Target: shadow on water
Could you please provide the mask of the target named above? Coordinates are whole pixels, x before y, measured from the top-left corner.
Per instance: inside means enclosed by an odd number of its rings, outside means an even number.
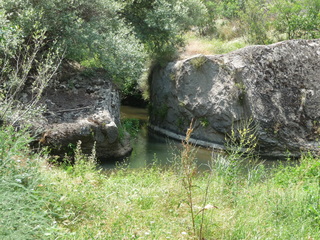
[[[102,168],[106,169],[110,169],[115,168],[117,164],[125,162],[127,164],[132,168],[139,168],[151,165],[155,162],[161,165],[166,165],[171,164],[174,159],[174,156],[178,154],[182,147],[181,142],[175,141],[159,135],[153,132],[148,130],[148,114],[147,109],[125,106],[121,106],[121,113],[122,119],[138,119],[140,123],[140,129],[136,137],[132,139],[132,143],[133,151],[130,157],[122,162],[110,163],[101,163]],[[198,164],[202,170],[206,170],[208,163],[212,160],[213,150],[197,147],[196,148],[196,160]],[[262,160],[263,164],[268,168],[272,168],[272,166],[277,165],[278,161],[274,160]]]

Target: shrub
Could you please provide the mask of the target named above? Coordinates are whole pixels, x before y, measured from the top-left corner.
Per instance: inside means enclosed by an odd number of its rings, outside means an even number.
[[[177,47],[181,46],[183,43],[182,33],[187,30],[192,26],[201,25],[205,19],[207,10],[200,0],[195,0],[188,1],[184,0],[161,0],[157,1],[151,0],[134,1],[130,0],[125,2],[124,7],[121,11],[121,14],[127,23],[133,26],[137,36],[144,45],[147,51],[152,54],[152,57],[161,62],[162,61],[172,60],[177,49]]]
[[[314,38],[318,38],[320,35],[319,24],[320,26],[320,13],[319,15],[320,7],[320,0],[296,0],[298,1],[290,0],[275,0],[272,9],[272,13],[276,16],[272,22],[279,34],[284,33],[287,39],[304,38],[310,39]]]
[[[246,2],[246,6],[244,10],[239,13],[240,18],[242,26],[241,27],[243,31],[246,35],[250,43],[257,44],[264,44],[271,43],[267,36],[269,30],[270,12],[268,8],[269,4],[264,0],[248,0]]]
[[[142,72],[145,59],[145,51],[132,32],[132,29],[119,18],[118,13],[121,5],[114,0],[75,1],[69,0],[65,1],[55,0],[49,2],[44,0],[36,1],[18,0],[20,1],[10,0],[6,1],[1,1],[0,6],[6,13],[10,21],[16,28],[21,30],[25,46],[32,45],[29,41],[37,30],[42,30],[45,34],[45,39],[42,51],[54,47],[59,47],[65,50],[66,54],[66,58],[80,62],[84,62],[91,67],[102,67],[106,69],[112,77],[120,83],[136,79]]]
[[[48,83],[54,76],[60,64],[62,54],[57,46],[53,47],[54,42],[50,48],[46,47],[46,31],[38,26],[37,22],[34,23],[33,31],[31,35],[26,38],[23,29],[12,20],[11,22],[12,14],[2,11],[0,14],[1,29],[0,42],[0,54],[1,58],[0,63],[1,70],[0,79],[0,99],[2,103],[0,107],[0,119],[7,121],[14,125],[18,122],[27,122],[26,119],[30,120],[33,117],[40,115],[41,109],[37,104],[39,101],[42,93]],[[31,96],[23,97],[22,93],[28,91]]]

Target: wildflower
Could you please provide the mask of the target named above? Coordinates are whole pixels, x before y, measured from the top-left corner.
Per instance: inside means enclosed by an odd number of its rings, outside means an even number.
[[[210,209],[217,208],[217,207],[210,204],[208,204],[202,209],[206,210]]]

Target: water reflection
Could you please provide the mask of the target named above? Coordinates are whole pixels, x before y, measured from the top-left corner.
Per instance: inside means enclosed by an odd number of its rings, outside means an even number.
[[[156,134],[149,130],[147,126],[148,118],[148,113],[146,109],[125,106],[121,106],[121,115],[122,119],[139,119],[141,124],[141,128],[139,132],[136,137],[132,139],[132,143],[133,151],[131,155],[127,160],[130,167],[135,168],[144,167],[154,163],[156,161],[160,164],[164,165],[169,164],[173,161],[175,155],[177,155],[181,149],[181,143]],[[198,162],[202,165],[209,162],[211,158],[211,150],[207,150],[202,148],[197,148],[197,153],[196,157]],[[102,163],[102,168],[114,168],[117,163]]]
[[[143,167],[151,164],[155,161],[162,165],[171,164],[174,160],[176,155],[178,155],[182,147],[181,143],[158,135],[148,130],[146,123],[141,129],[140,133],[137,137],[133,142],[133,152],[130,158],[130,165],[133,167]],[[198,163],[208,163],[211,158],[211,151],[206,149],[200,148],[195,147],[197,152],[196,157]]]

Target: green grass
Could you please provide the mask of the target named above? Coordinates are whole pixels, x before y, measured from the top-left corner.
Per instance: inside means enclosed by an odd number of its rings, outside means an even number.
[[[40,171],[43,161],[39,155],[31,154],[27,144],[32,140],[25,131],[15,132],[12,127],[1,127],[0,130],[0,239],[51,239],[55,234],[58,227],[51,216],[50,209],[48,205],[54,195],[43,188],[44,180]]]
[[[249,45],[244,38],[239,37],[231,40],[224,40],[216,38],[204,38],[198,37],[194,34],[193,33],[189,33],[185,35],[185,38],[187,43],[185,48],[182,52],[181,54],[181,58],[189,57],[198,54],[209,55],[229,53],[230,52],[244,47]]]
[[[84,156],[78,146],[76,153],[76,164],[72,166],[65,165],[60,167],[46,164],[39,157],[29,153],[25,144],[13,144],[25,135],[18,136],[10,130],[4,142],[11,142],[4,148],[2,144],[0,202],[0,239],[198,239],[193,232],[192,220],[190,216],[190,203],[189,196],[183,183],[185,177],[179,169],[179,161],[174,165],[165,169],[156,165],[138,169],[131,169],[125,166],[120,166],[116,169],[105,172],[97,170],[93,156]],[[234,158],[220,157],[210,163],[211,171],[195,173],[187,176],[192,178],[192,202],[195,215],[194,220],[197,235],[202,224],[202,236],[206,239],[320,239],[319,177],[320,173],[319,157],[307,154],[302,157],[300,166],[280,166],[268,172],[262,167],[248,167],[247,173],[232,171],[236,176],[230,176],[230,171],[224,172],[225,167],[235,167]],[[9,168],[3,159],[10,159],[12,164]],[[22,165],[17,159],[24,160]],[[8,140],[9,135],[16,136]],[[23,178],[22,173],[26,174]]]

